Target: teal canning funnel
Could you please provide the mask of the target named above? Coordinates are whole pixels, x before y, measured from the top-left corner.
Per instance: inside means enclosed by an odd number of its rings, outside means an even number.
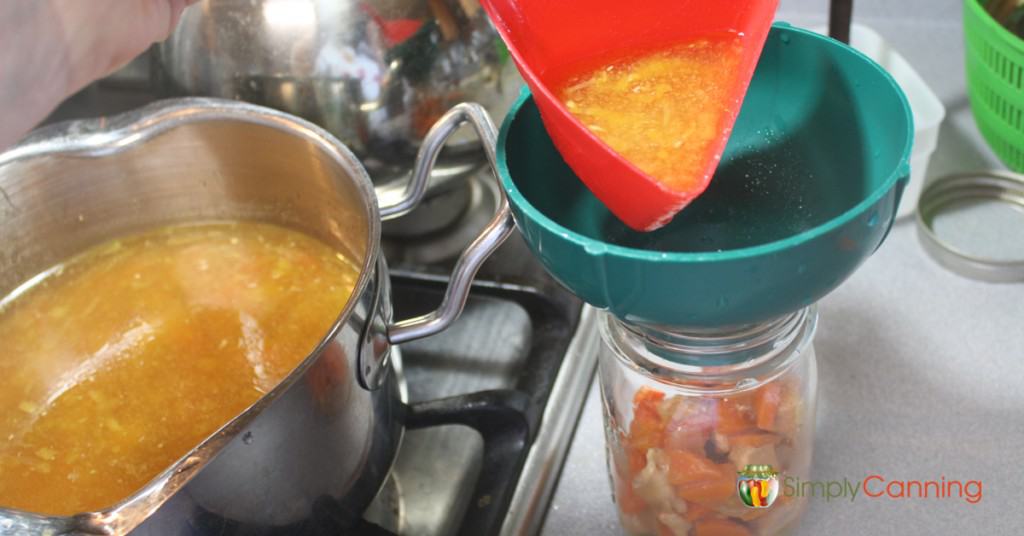
[[[499,173],[517,224],[529,246],[556,279],[586,302],[608,310],[627,322],[659,326],[722,327],[761,322],[808,306],[835,288],[880,246],[891,227],[908,173],[913,134],[912,115],[904,94],[886,71],[856,50],[816,33],[779,23],[772,28],[722,161],[708,190],[663,228],[649,234],[632,231],[613,216],[569,169],[548,137],[531,94],[524,92],[502,124],[497,149]]]

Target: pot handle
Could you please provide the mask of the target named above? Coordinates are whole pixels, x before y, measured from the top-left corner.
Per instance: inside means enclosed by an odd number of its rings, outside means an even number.
[[[396,322],[387,327],[387,337],[390,343],[398,344],[432,335],[443,331],[458,318],[464,308],[472,282],[481,265],[505,240],[512,232],[514,224],[508,202],[503,189],[499,188],[500,198],[497,211],[489,223],[461,255],[455,266],[447,289],[440,305],[435,311],[421,316]],[[452,108],[437,121],[426,136],[417,156],[411,180],[398,200],[381,207],[380,211],[382,219],[394,218],[408,213],[422,200],[431,171],[441,150],[454,132],[465,123],[470,123],[480,138],[490,166],[497,181],[496,148],[497,130],[484,108],[476,103],[461,103]]]

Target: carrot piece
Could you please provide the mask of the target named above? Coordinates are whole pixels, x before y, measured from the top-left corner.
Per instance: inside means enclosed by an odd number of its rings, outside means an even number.
[[[781,440],[781,437],[775,434],[756,431],[754,432],[744,432],[739,434],[728,436],[728,440],[730,448],[741,447],[749,447],[754,448],[777,443]]]
[[[763,387],[758,390],[755,398],[756,412],[756,421],[757,427],[764,430],[775,431],[776,418],[781,400],[781,390],[782,386],[778,383],[771,383]]]
[[[630,425],[630,429],[628,438],[630,447],[645,454],[646,450],[653,448],[658,448],[662,446],[665,429],[665,422],[657,408],[664,398],[664,393],[643,387],[634,395],[634,417]]]
[[[638,412],[630,426],[628,443],[631,448],[643,451],[654,448],[659,448],[662,446],[664,434],[664,426],[662,422],[655,417]]]
[[[687,509],[684,516],[689,522],[695,522],[711,514],[712,510],[698,503],[688,502],[687,505]]]
[[[617,479],[616,486],[616,493],[615,498],[621,512],[628,514],[636,514],[642,512],[647,509],[647,505],[645,501],[634,492],[631,483],[631,479]]]
[[[742,524],[727,520],[721,519],[707,519],[698,522],[695,526],[693,532],[694,536],[751,536],[751,532]]]
[[[716,466],[718,475],[711,479],[693,482],[675,487],[676,495],[684,500],[697,503],[707,507],[715,507],[736,494],[736,473],[732,464],[724,463]]]
[[[677,487],[676,492],[677,496],[686,500],[712,507],[729,498],[734,492],[734,482],[730,482],[722,479],[703,481]]]
[[[647,463],[646,454],[646,450],[642,451],[638,449],[629,449],[627,454],[628,460],[628,476],[634,476],[645,468]]]
[[[659,403],[661,403],[665,396],[664,393],[648,387],[642,386],[635,394],[633,404],[635,409],[643,407],[656,410]]]
[[[668,480],[673,485],[687,484],[693,482],[712,480],[720,477],[721,473],[718,467],[704,456],[683,450],[668,450],[669,465]]]
[[[749,397],[745,396],[733,397],[720,400],[718,408],[718,417],[717,430],[722,433],[729,435],[745,431],[755,426],[755,420],[753,408]]]

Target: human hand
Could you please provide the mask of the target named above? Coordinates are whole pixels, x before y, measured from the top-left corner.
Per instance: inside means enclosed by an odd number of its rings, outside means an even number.
[[[184,8],[197,0],[2,0],[0,4],[0,118],[0,150],[14,142],[52,111],[60,102],[92,81],[117,69],[145,50],[152,43],[166,38],[173,30]]]

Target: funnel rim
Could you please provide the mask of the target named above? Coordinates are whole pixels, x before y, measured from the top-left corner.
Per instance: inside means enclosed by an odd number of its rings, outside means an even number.
[[[529,214],[530,218],[552,232],[588,251],[597,251],[596,244],[603,246],[595,256],[611,255],[648,262],[665,263],[708,262],[728,262],[761,256],[802,245],[845,225],[867,211],[889,193],[899,181],[909,179],[909,163],[913,140],[913,120],[908,100],[902,90],[889,73],[876,62],[856,49],[810,30],[793,26],[788,23],[778,21],[772,25],[772,32],[779,31],[798,33],[815,40],[821,41],[823,45],[837,48],[871,65],[881,75],[881,79],[889,85],[902,105],[907,134],[901,156],[888,177],[858,203],[840,214],[814,227],[787,237],[757,245],[719,251],[689,252],[651,250],[618,245],[586,236],[555,221],[531,203],[517,187],[508,168],[505,147],[512,124],[525,104],[534,97],[528,85],[522,86],[520,95],[510,108],[502,123],[497,142],[497,162],[500,181],[511,203]]]

